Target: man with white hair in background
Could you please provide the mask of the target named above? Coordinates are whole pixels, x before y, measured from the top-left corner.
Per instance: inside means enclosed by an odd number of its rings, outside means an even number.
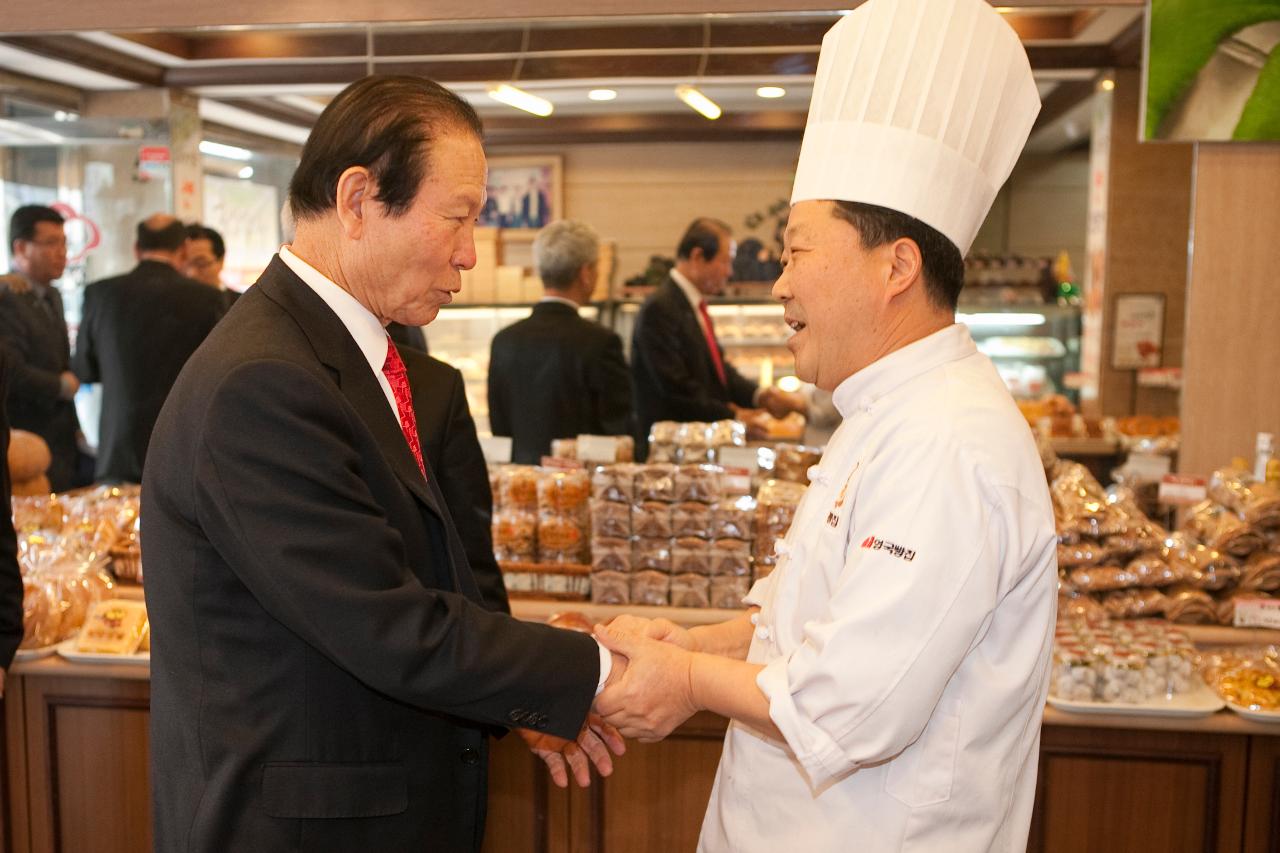
[[[1035,791],[1041,716],[1049,678],[1057,580],[1053,512],[1033,439],[996,371],[953,315],[963,278],[963,257],[1030,131],[1040,105],[1027,57],[1014,31],[982,0],[870,0],[835,25],[823,42],[785,237],[784,272],[773,289],[795,334],[789,341],[799,377],[831,392],[843,420],[829,443],[769,575],[755,584],[739,619],[685,631],[668,622],[624,618],[596,632],[607,646],[631,659],[624,677],[597,699],[597,708],[629,737],[662,738],[700,708],[732,718],[701,836],[702,851],[1017,851],[1025,848]]]

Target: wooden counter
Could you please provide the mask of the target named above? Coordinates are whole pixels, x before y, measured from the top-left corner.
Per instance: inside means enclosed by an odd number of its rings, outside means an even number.
[[[1195,850],[1240,853],[1275,852],[1280,841],[1280,728],[1223,712],[1200,719],[1071,714],[1045,708],[1036,810],[1028,850],[1054,852],[1158,853]],[[147,666],[74,664],[56,657],[14,665],[4,704],[6,736],[0,838],[13,853],[132,853],[150,849],[148,746],[149,672]],[[698,714],[661,744],[630,743],[613,776],[585,790],[557,790],[517,737],[504,738],[493,747],[486,851],[496,853],[605,851],[612,853],[667,853],[693,850],[720,753],[725,721],[711,714]],[[517,616],[541,620],[557,610],[577,609],[600,621],[624,609],[537,602],[515,602]],[[1270,640],[1275,632],[1244,635],[1209,628],[1198,641]],[[684,624],[700,624],[733,615],[725,611],[672,611]]]

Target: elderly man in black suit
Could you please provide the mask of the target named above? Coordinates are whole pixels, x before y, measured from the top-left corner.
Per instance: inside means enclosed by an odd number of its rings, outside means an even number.
[[[102,383],[102,404],[95,479],[110,482],[141,482],[150,437],[159,412],[182,367],[226,311],[222,292],[183,276],[178,270],[185,264],[187,231],[182,222],[166,214],[157,214],[138,224],[135,249],[138,265],[126,274],[92,283],[86,288],[73,365],[81,383]]]
[[[645,438],[652,423],[659,420],[688,421],[712,421],[732,418],[742,409],[772,405],[776,389],[759,389],[726,361],[707,308],[707,297],[719,295],[730,277],[736,248],[728,225],[716,219],[700,218],[689,225],[677,246],[677,261],[668,278],[641,306],[633,332],[631,357],[641,438]]]
[[[535,464],[550,451],[551,440],[580,434],[629,435],[634,431],[630,379],[619,335],[578,315],[579,307],[589,301],[597,283],[599,246],[597,235],[587,224],[563,219],[544,228],[534,240],[535,263],[544,284],[545,297],[533,307],[531,315],[500,331],[492,340],[488,389],[489,415],[493,435],[513,437],[513,462]]]
[[[10,348],[12,378],[7,402],[12,427],[36,433],[47,443],[52,457],[48,475],[52,489],[62,491],[85,484],[77,473],[80,454],[78,447],[79,424],[73,399],[80,384],[71,369],[69,336],[61,296],[53,282],[62,276],[67,263],[67,244],[63,217],[54,209],[36,204],[16,208],[8,225],[14,275],[4,277],[4,286],[0,288],[0,340]]]
[[[186,365],[156,426],[143,486],[144,548],[149,563],[146,592],[153,633],[151,737],[156,849],[192,851],[476,850],[481,844],[485,811],[486,733],[516,726],[563,783],[567,759],[580,783],[589,781],[585,752],[603,773],[610,768],[608,748],[586,722],[595,694],[624,667],[588,636],[521,621],[486,609],[422,439],[404,359],[386,337],[385,324],[425,325],[460,287],[460,271],[475,264],[474,223],[484,201],[486,168],[480,121],[466,101],[423,78],[375,75],[353,83],[330,102],[309,135],[290,189],[297,234]]]

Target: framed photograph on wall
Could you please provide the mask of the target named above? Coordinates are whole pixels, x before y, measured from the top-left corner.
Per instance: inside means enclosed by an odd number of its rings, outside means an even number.
[[[532,238],[538,229],[563,216],[562,193],[562,158],[558,155],[536,155],[532,156],[496,156],[488,159],[488,179],[486,204],[479,217],[479,225],[502,228],[506,239]]]

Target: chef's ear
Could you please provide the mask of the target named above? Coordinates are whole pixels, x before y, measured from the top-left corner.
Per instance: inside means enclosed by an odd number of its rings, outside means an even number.
[[[924,286],[924,271],[922,254],[917,242],[907,237],[901,237],[888,244],[889,275],[886,290],[886,294],[890,301],[907,292],[914,286]]]

